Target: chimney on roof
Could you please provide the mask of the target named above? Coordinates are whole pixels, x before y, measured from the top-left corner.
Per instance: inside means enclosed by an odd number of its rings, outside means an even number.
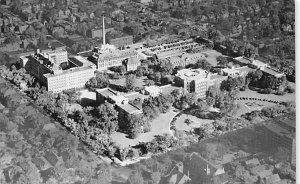
[[[102,34],[103,38],[103,45],[107,44],[106,43],[105,36],[106,38],[105,31],[105,18],[103,14],[103,23],[102,27],[103,31],[103,36]]]

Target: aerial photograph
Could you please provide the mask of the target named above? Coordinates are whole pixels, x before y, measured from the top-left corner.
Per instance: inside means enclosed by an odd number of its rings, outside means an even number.
[[[296,184],[296,131],[295,0],[0,0],[0,184]]]

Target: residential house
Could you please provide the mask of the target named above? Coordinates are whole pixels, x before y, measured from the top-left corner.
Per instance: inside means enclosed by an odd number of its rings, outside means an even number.
[[[44,156],[45,159],[53,166],[55,166],[57,164],[58,160],[57,156],[51,151],[47,151]]]
[[[171,184],[185,184],[190,182],[191,180],[188,173],[187,175],[183,173],[183,168],[184,166],[182,162],[178,162],[171,171],[166,177],[162,177],[160,183]]]
[[[32,158],[31,161],[39,170],[43,170],[45,165],[45,163],[43,159],[38,157],[34,157],[36,158]]]
[[[184,174],[189,175],[192,181],[201,181],[201,183],[210,184],[224,184],[228,182],[228,177],[222,165],[216,165],[201,156],[197,153],[194,152],[185,158],[183,164],[184,164],[183,171]]]

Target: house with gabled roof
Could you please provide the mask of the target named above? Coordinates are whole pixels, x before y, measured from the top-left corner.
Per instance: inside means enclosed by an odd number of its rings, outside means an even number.
[[[187,175],[191,178],[192,181],[201,181],[201,183],[210,184],[224,184],[228,182],[228,176],[225,172],[224,167],[221,165],[217,165],[206,159],[202,157],[202,156],[195,152],[193,152],[193,153],[186,157],[184,161],[183,173]]]

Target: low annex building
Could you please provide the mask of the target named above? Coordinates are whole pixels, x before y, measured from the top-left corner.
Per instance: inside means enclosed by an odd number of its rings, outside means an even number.
[[[113,91],[113,90],[109,88],[105,88],[103,89],[97,89],[96,92],[96,99],[97,103],[101,104],[105,102],[108,102],[115,105],[116,109],[119,113],[119,118],[120,120],[124,118],[127,115],[134,115],[142,114],[143,112],[142,108],[140,108],[134,105],[129,102],[128,98],[123,95],[120,94],[120,92]]]

